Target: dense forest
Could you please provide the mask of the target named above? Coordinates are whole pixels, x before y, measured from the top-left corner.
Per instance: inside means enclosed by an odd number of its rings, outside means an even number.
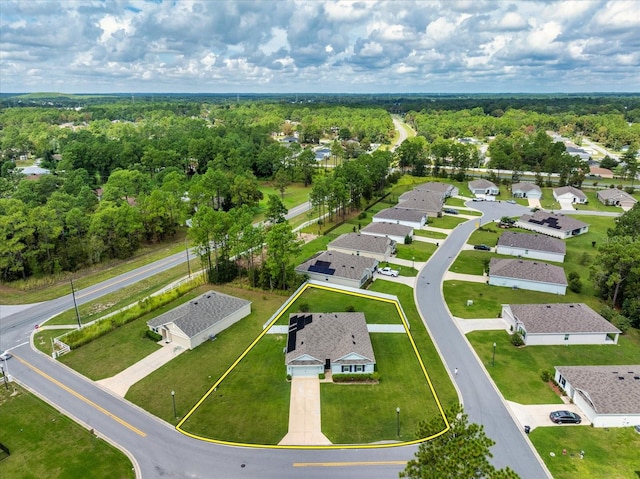
[[[296,240],[282,214],[284,208],[277,196],[268,198],[267,215],[273,226],[269,229],[251,224],[263,195],[257,187],[262,179],[282,187],[294,181],[310,186],[310,202],[322,213],[342,216],[383,192],[390,180],[405,172],[465,180],[468,168],[484,164],[477,145],[459,140],[472,137],[489,144],[489,168],[512,169],[514,182],[522,170],[536,171],[536,181],[542,181],[542,174],[559,173],[561,184],[581,185],[587,166],[546,133],[553,130],[579,143],[584,136],[615,150],[628,145],[623,161],[625,174],[634,179],[637,169],[636,151],[640,142],[640,98],[636,96],[454,96],[262,95],[122,95],[76,96],[43,94],[0,97],[0,280],[5,282],[78,270],[107,260],[129,258],[142,244],[172,241],[191,219],[190,236],[215,282],[246,273],[256,285],[285,288],[296,282],[288,260],[296,252]],[[393,153],[377,145],[391,143],[395,135],[391,114],[399,114],[418,134],[404,141]],[[624,301],[628,290],[613,291],[608,281],[600,281],[601,290],[617,302]],[[35,163],[52,173],[28,177],[18,168]],[[256,247],[267,243],[268,257],[238,257],[244,250],[263,255]],[[314,149],[321,144],[331,153],[318,162]]]

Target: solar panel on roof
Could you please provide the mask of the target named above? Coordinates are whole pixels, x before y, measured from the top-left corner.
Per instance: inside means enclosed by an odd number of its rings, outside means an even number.
[[[308,270],[310,272],[316,272],[322,274],[332,275],[335,273],[335,269],[324,266],[318,265],[319,264],[309,265]],[[321,262],[324,263],[326,262]]]

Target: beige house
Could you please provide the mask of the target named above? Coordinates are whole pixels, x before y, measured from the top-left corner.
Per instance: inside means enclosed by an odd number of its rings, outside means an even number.
[[[384,236],[390,238],[398,243],[403,244],[407,236],[413,237],[414,230],[412,227],[388,222],[372,222],[364,228],[360,230],[360,234],[379,236]]]
[[[311,279],[321,282],[332,283],[357,288],[361,288],[372,276],[378,265],[377,259],[334,251],[323,251],[295,268],[296,273],[307,275]]]
[[[348,233],[340,236],[327,245],[328,251],[336,251],[348,254],[353,254],[373,258],[379,261],[388,261],[391,255],[395,252],[397,242],[387,237],[353,233]]]
[[[566,295],[567,281],[563,267],[548,264],[543,262],[514,259],[509,259],[491,258],[489,266],[489,285],[508,287],[515,289],[523,289],[557,294],[562,295]]]
[[[459,188],[455,186],[448,184],[436,182],[427,182],[414,187],[414,190],[419,190],[430,191],[444,194],[446,198],[460,195],[459,194]]]
[[[538,259],[547,261],[564,262],[566,251],[566,245],[562,240],[545,235],[539,234],[534,234],[506,231],[499,238],[496,248],[496,253],[503,255],[517,256],[527,259]]]
[[[564,187],[553,188],[553,194],[554,198],[558,201],[568,201],[572,203],[582,204],[586,204],[588,200],[587,196],[579,189],[572,186],[562,186]]]
[[[153,331],[162,335],[163,341],[174,343],[185,349],[193,349],[251,313],[251,302],[243,299],[212,291],[208,292],[163,314],[147,322],[148,327]]]
[[[293,377],[316,377],[327,370],[331,370],[333,374],[365,374],[374,372],[376,361],[366,322],[364,312],[340,312],[338,313],[299,313],[290,315],[285,361],[287,369],[287,374]]]
[[[632,208],[638,201],[632,196],[624,191],[617,188],[611,188],[607,189],[601,190],[597,192],[597,197],[599,201],[606,205],[615,206],[619,206],[626,210]]]

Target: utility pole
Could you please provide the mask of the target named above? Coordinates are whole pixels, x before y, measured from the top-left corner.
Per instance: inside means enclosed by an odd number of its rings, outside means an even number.
[[[81,329],[82,325],[81,322],[78,308],[75,295],[75,291],[73,283],[73,280],[70,280],[72,292],[72,294],[76,316],[78,324],[78,328]]]

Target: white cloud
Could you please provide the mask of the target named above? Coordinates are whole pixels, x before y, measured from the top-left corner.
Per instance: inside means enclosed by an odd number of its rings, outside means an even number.
[[[640,63],[640,16],[637,1],[531,0],[500,2],[488,0],[442,1],[428,0],[256,0],[190,0],[153,2],[145,0],[111,0],[106,3],[92,0],[56,1],[3,0],[0,21],[0,91],[46,91],[57,85],[65,91],[267,91],[333,91],[356,92],[371,88],[380,91],[478,91],[505,88],[557,90],[559,85],[585,90],[576,73],[589,71],[589,85],[595,90],[638,90]],[[519,83],[513,86],[504,77],[517,78]]]

